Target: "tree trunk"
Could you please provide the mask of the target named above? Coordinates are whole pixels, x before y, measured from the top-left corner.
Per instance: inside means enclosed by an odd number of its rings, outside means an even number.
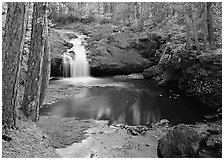
[[[207,32],[208,34],[207,29],[207,7],[205,2],[203,6],[204,7],[204,11],[203,16],[204,20],[203,21],[204,25],[203,30],[204,33],[203,38],[203,51],[206,51],[207,37]]]
[[[139,19],[140,17],[140,8],[138,2],[135,2],[136,8],[136,19]]]
[[[192,14],[193,10],[192,12],[193,4],[191,4],[190,9],[191,7],[190,17],[192,22],[192,26],[193,30],[195,43],[197,52],[199,55],[201,53],[200,48],[199,42],[198,39],[198,34],[196,29],[196,25],[193,13]]]
[[[10,2],[9,4],[8,2],[8,7],[5,26],[5,32],[3,37],[2,48],[3,59],[2,80],[2,100],[3,104],[2,105],[3,109],[2,112],[2,123],[4,127],[10,128],[16,126],[16,100],[18,88],[19,75],[20,71],[21,58],[22,54],[22,50],[24,42],[26,25],[26,16],[27,10],[26,3],[22,2],[16,3],[18,2]]]
[[[190,24],[189,26],[186,26],[188,29],[191,24],[192,27],[194,40],[195,40],[196,49],[199,54],[200,54],[200,48],[199,44],[198,37],[196,29],[196,24],[194,18],[194,16],[192,12],[193,12],[192,7],[193,9],[193,4],[191,3],[192,4],[187,4],[186,7],[186,14],[187,18],[186,18],[188,22],[188,17],[190,21]]]
[[[108,12],[108,6],[107,2],[103,2],[104,9],[103,14],[104,15],[106,15]]]
[[[186,32],[187,33],[186,38],[187,36],[186,43],[186,48],[187,50],[191,50],[192,41],[191,40],[190,26],[188,18],[188,17],[185,13],[185,19],[184,17],[185,22]]]
[[[210,44],[211,48],[213,45],[213,41],[214,43],[213,36],[213,23],[211,9],[212,2],[207,2],[207,20],[208,34],[208,40]]]
[[[40,98],[39,105],[42,106],[44,99],[46,90],[48,85],[50,74],[50,61],[51,63],[50,56],[50,49],[48,37],[48,25],[47,14],[47,10],[45,10],[44,17],[44,47],[43,63],[42,68],[42,80],[41,87]],[[47,2],[45,2],[45,6],[48,6]]]
[[[42,71],[41,71],[43,59],[44,49],[44,39],[45,35],[44,30],[44,18],[46,7],[43,2],[35,2],[33,8],[32,30],[31,37],[30,52],[28,60],[28,69],[27,78],[25,86],[23,101],[22,105],[23,111],[25,116],[33,121],[38,121],[39,117],[39,101],[41,88],[42,76],[41,78]]]

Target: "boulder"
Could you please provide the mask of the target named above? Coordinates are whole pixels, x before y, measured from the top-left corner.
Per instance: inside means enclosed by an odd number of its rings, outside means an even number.
[[[208,139],[206,143],[206,144],[209,148],[214,149],[221,148],[222,146],[222,134],[219,134],[215,135],[211,135]]]
[[[138,49],[135,48],[136,43],[136,39],[134,38],[133,34],[124,32],[115,32],[115,33],[99,35],[99,34],[94,35],[94,33],[90,39],[88,39],[86,48],[88,51],[87,56],[89,60],[91,70],[91,74],[96,75],[106,75],[127,74],[141,72],[146,68],[150,67],[153,64],[149,60],[145,58],[140,55]]]
[[[179,124],[172,130],[168,131],[158,142],[158,144],[157,153],[159,158],[169,158],[186,157],[191,158],[200,156],[198,155],[199,147],[199,143],[201,139],[199,134],[193,129],[184,124]]]
[[[206,157],[222,157],[222,124],[221,120],[219,120],[215,122],[197,123],[196,125],[189,125],[181,124],[176,126],[170,127],[168,131],[166,131],[164,135],[160,139],[159,138],[157,151],[158,157],[170,158],[173,157],[201,157],[199,158]]]
[[[151,78],[156,76],[162,73],[163,71],[163,67],[162,69],[161,65],[157,65],[153,66],[144,70],[143,75],[145,78]]]

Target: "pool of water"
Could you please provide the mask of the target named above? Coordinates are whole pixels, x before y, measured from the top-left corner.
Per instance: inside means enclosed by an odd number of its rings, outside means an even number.
[[[205,106],[191,97],[177,93],[171,90],[167,90],[157,86],[155,81],[149,80],[145,80],[140,77],[136,78],[130,78],[123,76],[125,77],[114,77],[99,79],[93,78],[85,81],[81,80],[64,79],[51,81],[50,85],[57,85],[61,88],[70,89],[80,86],[85,86],[77,95],[68,97],[49,106],[41,108],[40,113],[42,115],[53,115],[63,117],[76,117],[80,119],[84,119],[107,120],[111,123],[115,122],[120,123],[125,123],[129,125],[149,125],[154,122],[157,122],[162,119],[168,119],[172,125],[182,123],[193,124],[196,122],[200,122],[204,120],[204,115],[214,112],[214,110]]]

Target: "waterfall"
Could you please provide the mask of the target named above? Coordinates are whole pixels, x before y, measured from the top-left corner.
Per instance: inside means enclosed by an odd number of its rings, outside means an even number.
[[[88,63],[86,55],[86,51],[82,43],[84,39],[85,35],[79,35],[77,39],[73,39],[69,42],[73,44],[73,47],[68,50],[63,55],[63,67],[64,77],[69,77],[69,76],[74,78],[89,77],[90,75],[89,63]]]

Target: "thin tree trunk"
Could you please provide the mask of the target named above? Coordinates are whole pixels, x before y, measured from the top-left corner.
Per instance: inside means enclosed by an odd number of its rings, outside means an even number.
[[[43,58],[42,73],[42,80],[41,87],[40,98],[39,105],[42,106],[44,99],[46,90],[48,85],[50,74],[50,61],[51,63],[50,56],[50,49],[48,37],[48,25],[47,14],[47,10],[45,10],[44,21],[44,54]],[[47,2],[45,2],[45,6],[47,7],[48,6]]]
[[[206,51],[207,34],[208,34],[207,29],[207,6],[206,5],[208,4],[204,3],[203,2],[204,6],[203,4],[204,10],[204,14],[203,12],[204,21],[203,19],[204,24],[203,31],[204,32],[203,39],[203,51]]]
[[[104,9],[103,14],[104,15],[106,15],[108,11],[108,6],[107,2],[103,2]]]
[[[213,36],[213,23],[211,9],[212,2],[207,2],[207,20],[208,34],[208,38],[211,48],[213,45],[213,41],[214,43]]]
[[[191,50],[191,46],[192,42],[191,39],[190,26],[189,22],[188,17],[189,16],[185,15],[185,20],[186,34],[187,32],[186,38],[187,36],[186,43],[186,48],[187,50]]]
[[[2,115],[2,123],[4,127],[10,128],[16,126],[16,100],[18,88],[19,75],[20,71],[21,58],[22,54],[22,50],[24,42],[26,25],[26,16],[27,10],[26,3],[22,2],[16,3],[18,2],[10,2],[9,4],[8,2],[8,7],[5,26],[5,30],[3,38],[2,47],[3,56],[2,83],[2,101],[3,103],[2,108],[3,106]]]
[[[200,48],[199,42],[198,39],[198,34],[196,29],[196,25],[193,13],[192,14],[193,11],[192,10],[193,6],[192,8],[193,4],[191,4],[190,9],[191,7],[190,17],[192,22],[192,26],[194,34],[194,38],[196,47],[196,49],[199,55],[201,53]]]
[[[23,101],[22,105],[23,111],[25,116],[33,121],[38,121],[39,117],[39,102],[41,86],[42,79],[41,72],[44,50],[44,38],[45,36],[43,31],[44,29],[44,16],[46,8],[43,3],[44,2],[35,2],[33,8],[32,30],[31,37],[30,52],[28,60],[28,69],[27,78],[25,86]]]

